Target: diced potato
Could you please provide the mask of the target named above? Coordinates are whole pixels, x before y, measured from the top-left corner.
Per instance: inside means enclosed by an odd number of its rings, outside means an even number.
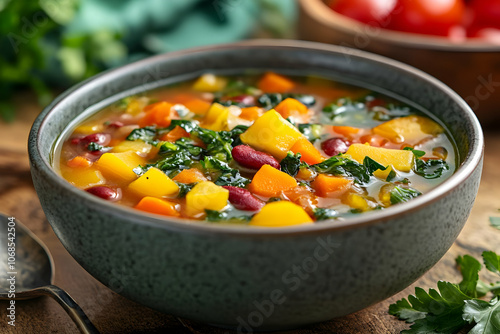
[[[199,78],[196,81],[193,85],[193,89],[198,91],[209,92],[216,92],[224,89],[227,83],[227,79],[217,76],[213,74],[208,73],[203,75]]]
[[[92,166],[87,168],[71,168],[67,167],[61,168],[61,175],[69,182],[75,186],[79,188],[86,189],[94,186],[101,185],[105,183],[105,179],[101,172]]]
[[[227,130],[227,125],[229,113],[229,108],[223,106],[217,103],[213,103],[207,113],[204,119],[202,126],[208,129],[216,131],[220,131]]]
[[[366,211],[370,209],[370,206],[366,199],[361,196],[357,194],[352,193],[348,195],[346,200],[346,204],[355,209],[358,209],[362,211]]]
[[[403,172],[408,172],[412,169],[414,158],[413,152],[406,150],[399,150],[376,147],[365,144],[352,144],[347,151],[346,154],[350,155],[354,160],[362,164],[364,159],[367,156],[384,166],[392,165],[396,169]]]
[[[279,201],[266,204],[250,221],[250,225],[266,227],[280,227],[313,223],[313,221],[303,208],[298,205],[288,201]]]
[[[138,176],[134,173],[133,169],[141,165],[145,164],[145,160],[133,152],[125,152],[123,153],[107,153],[103,154],[95,164],[100,171],[107,177],[120,181],[125,181],[129,182],[135,180]]]
[[[124,140],[118,144],[113,147],[113,152],[118,153],[129,152],[133,152],[139,155],[144,156],[148,154],[151,151],[152,145],[149,144],[142,141],[135,140],[137,141]]]
[[[240,136],[242,142],[251,146],[255,149],[266,152],[281,160],[287,155],[287,153],[296,142],[301,138],[306,138],[296,128],[273,109],[271,109],[265,113],[259,118]]]
[[[134,181],[129,184],[128,188],[138,194],[145,196],[159,197],[170,196],[175,194],[180,190],[176,183],[172,180],[164,173],[160,170],[153,167],[146,172]]]
[[[437,135],[444,132],[444,130],[439,124],[428,118],[416,115],[409,116],[398,118],[388,121],[373,128],[374,133],[384,137],[395,143],[402,143],[415,144],[428,137]]]
[[[195,216],[204,212],[205,209],[220,211],[228,204],[229,192],[228,190],[209,181],[205,181],[197,184],[186,194],[186,213],[190,216]]]

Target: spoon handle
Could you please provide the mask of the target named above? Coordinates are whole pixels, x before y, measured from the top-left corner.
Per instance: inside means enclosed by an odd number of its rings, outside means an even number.
[[[77,304],[72,297],[60,288],[54,285],[49,285],[35,289],[34,289],[45,295],[50,296],[56,300],[65,310],[68,314],[74,321],[80,330],[84,334],[99,334],[99,331],[97,329],[88,318],[84,312]]]

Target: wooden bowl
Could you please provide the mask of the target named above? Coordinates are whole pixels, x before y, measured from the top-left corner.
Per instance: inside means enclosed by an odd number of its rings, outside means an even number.
[[[326,43],[336,44],[346,47],[360,49],[380,54],[406,63],[416,67],[434,76],[448,85],[463,97],[475,112],[483,126],[493,126],[494,122],[500,120],[500,45],[491,44],[479,39],[470,39],[464,42],[454,42],[445,37],[431,36],[400,32],[369,26],[344,16],[335,12],[328,7],[325,0],[299,0],[300,14],[298,33],[301,39]]]

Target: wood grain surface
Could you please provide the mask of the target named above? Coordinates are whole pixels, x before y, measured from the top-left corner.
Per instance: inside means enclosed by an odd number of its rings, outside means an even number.
[[[26,147],[29,130],[34,119],[41,110],[30,93],[16,96],[17,117],[14,123],[7,124],[0,122],[0,211],[17,218],[35,233],[49,248],[53,256],[55,264],[55,284],[67,291],[78,303],[102,333],[194,333],[231,334],[237,332],[213,327],[200,323],[158,312],[130,301],[116,294],[91,277],[66,251],[53,232],[45,217],[32,184]],[[389,304],[412,293],[415,287],[433,288],[439,279],[459,283],[460,277],[454,265],[455,256],[462,254],[471,254],[478,257],[483,250],[493,250],[500,253],[500,231],[489,226],[488,216],[500,215],[500,132],[493,129],[486,133],[485,164],[479,194],[469,219],[458,239],[440,262],[414,284],[392,298],[351,315],[286,333],[310,334],[317,333],[398,333],[409,325],[397,320],[387,312]],[[7,326],[6,310],[7,301],[0,301],[0,333],[78,333],[77,329],[70,318],[54,300],[45,297],[33,300],[16,302],[16,327]]]

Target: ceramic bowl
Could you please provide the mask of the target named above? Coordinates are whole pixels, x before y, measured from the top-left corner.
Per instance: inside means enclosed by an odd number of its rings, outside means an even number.
[[[471,39],[461,42],[454,42],[444,37],[406,33],[369,26],[335,12],[327,6],[328,0],[299,0],[300,11],[298,29],[298,34],[301,39],[325,43],[329,43],[376,53],[398,60],[416,67],[440,79],[461,95],[468,103],[476,113],[483,126],[497,127],[500,116],[498,109],[500,102],[500,46],[480,39]]]
[[[483,141],[480,125],[468,105],[448,87],[426,74],[409,66],[375,55],[316,43],[271,40],[207,47],[157,56],[103,73],[66,91],[41,113],[34,123],[29,139],[29,151],[34,184],[47,218],[66,249],[91,275],[121,295],[163,312],[216,325],[233,327],[243,332],[292,328],[349,314],[385,299],[407,287],[436,263],[450,247],[466,222],[477,192],[481,173]],[[228,226],[159,217],[109,203],[72,186],[59,176],[52,166],[53,149],[57,140],[74,119],[83,113],[89,114],[122,97],[196,76],[208,71],[219,73],[241,73],[249,69],[304,74],[317,74],[349,82],[356,82],[392,93],[421,105],[447,125],[458,147],[459,167],[455,174],[435,189],[409,202],[381,211],[368,213],[343,221],[329,221],[310,225],[279,228],[263,228],[243,226]]]

